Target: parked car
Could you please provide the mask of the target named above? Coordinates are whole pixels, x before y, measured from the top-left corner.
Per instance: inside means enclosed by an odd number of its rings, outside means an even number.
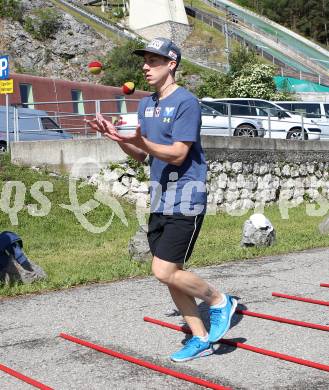
[[[279,102],[274,102],[284,109],[287,110],[293,114],[304,114],[306,118],[313,119],[321,129],[321,140],[329,140],[329,102],[317,102],[295,101],[277,101]]]
[[[121,113],[119,117],[115,120],[113,122],[118,132],[122,134],[127,134],[134,133],[137,125],[138,123],[138,117],[137,113]]]
[[[226,136],[230,135],[229,128],[229,118],[208,105],[204,103],[200,103],[201,105],[202,120],[201,135],[211,135]],[[266,131],[261,120],[254,120],[245,118],[231,117],[231,134],[234,136],[259,137],[264,137]]]
[[[202,117],[201,135],[229,136],[229,121],[228,117],[223,115],[217,111],[205,104],[200,102]],[[262,121],[249,119],[237,118],[231,117],[231,127],[232,135],[236,136],[259,137],[264,137],[265,133],[265,130],[262,124]],[[121,114],[117,121],[115,123],[116,127],[119,131],[127,134],[135,130],[137,123],[137,113],[129,113],[127,114]]]
[[[237,117],[247,119],[262,120],[266,133],[265,137],[291,139],[302,139],[302,120],[300,115],[293,115],[287,112],[275,103],[262,99],[240,98],[225,98],[221,99],[205,98],[201,101],[224,115],[228,115],[228,107],[230,103],[232,117]],[[312,120],[304,117],[304,140],[316,140],[320,139],[321,131],[320,127]],[[270,116],[270,126],[268,119]],[[271,128],[271,135],[269,131]]]
[[[64,130],[50,117],[46,111],[26,108],[18,108],[18,130],[19,140],[24,141],[56,140],[61,139],[69,139],[74,138]],[[0,106],[0,151],[3,152],[7,150],[7,139],[6,116],[6,106]],[[9,106],[9,142],[14,141],[14,108]]]

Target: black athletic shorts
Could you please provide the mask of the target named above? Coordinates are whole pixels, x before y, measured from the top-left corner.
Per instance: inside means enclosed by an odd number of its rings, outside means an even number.
[[[148,241],[152,255],[164,260],[175,263],[184,263],[188,260],[192,253],[193,249],[195,243],[202,225],[204,215],[191,216],[177,215],[165,215],[157,213],[152,213],[149,218],[148,233]]]

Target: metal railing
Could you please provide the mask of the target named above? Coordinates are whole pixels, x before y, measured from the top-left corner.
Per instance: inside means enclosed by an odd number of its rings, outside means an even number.
[[[57,110],[62,105],[75,103],[71,101],[47,102],[35,102],[31,103],[39,110],[23,111],[15,106],[10,109],[14,113],[9,117],[12,122],[10,126],[13,130],[13,136],[10,141],[26,140],[28,134],[36,135],[36,139],[41,135],[40,139],[48,139],[43,135],[58,135],[59,140],[68,134],[74,137],[101,137],[101,134],[94,131],[88,126],[86,120],[94,118],[97,113],[101,113],[105,118],[115,124],[120,117],[126,119],[125,114],[136,114],[130,118],[131,124],[122,124],[122,129],[134,129],[137,124],[137,117],[136,113],[139,99],[104,99],[100,100],[88,100],[74,101],[78,103],[82,103],[85,111],[80,113],[69,112],[65,110]],[[296,116],[291,118],[291,111],[274,107],[264,106],[250,102],[249,105],[218,100],[205,100],[200,101],[211,110],[204,115],[212,116],[214,121],[202,127],[201,134],[206,128],[214,130],[214,134],[232,136],[237,134],[237,118],[242,127],[249,124],[260,131],[266,131],[265,137],[285,139],[289,138],[308,139],[320,138],[320,128],[324,127],[328,130],[327,134],[322,134],[322,139],[329,139],[329,117],[327,124],[317,124],[317,118],[312,119],[308,118],[310,113],[293,112]],[[45,127],[42,122],[45,118],[53,122],[53,128]],[[222,118],[221,127],[216,123],[216,117]],[[56,110],[51,109],[56,104]],[[118,105],[122,106],[119,111]]]
[[[139,101],[139,99],[123,99],[82,100],[76,101],[58,101],[36,102],[28,102],[35,109],[31,109],[24,107],[9,107],[9,119],[5,131],[0,130],[0,141],[1,147],[5,144],[8,151],[11,142],[27,140],[50,139],[58,139],[70,137],[101,137],[101,134],[94,131],[88,126],[86,120],[94,118],[97,113],[102,113],[106,119],[114,122],[123,114],[127,112],[136,112]],[[83,104],[83,112],[77,113],[67,110],[69,104],[72,108],[73,103],[79,103]],[[117,108],[122,105],[121,109]],[[61,106],[65,108],[60,109]]]

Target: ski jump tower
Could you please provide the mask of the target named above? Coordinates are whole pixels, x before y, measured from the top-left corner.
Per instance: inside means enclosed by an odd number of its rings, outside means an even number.
[[[191,31],[186,14],[183,0],[130,0],[129,9],[129,28],[148,40],[161,36],[171,39],[177,44],[179,44],[184,41]]]

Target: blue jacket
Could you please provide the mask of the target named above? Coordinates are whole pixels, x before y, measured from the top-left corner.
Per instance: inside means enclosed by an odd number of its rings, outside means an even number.
[[[24,253],[22,249],[23,245],[22,239],[15,233],[10,231],[3,231],[0,235],[0,269],[6,267],[10,258],[10,255],[14,256],[14,257],[19,264],[21,264],[28,260]]]

